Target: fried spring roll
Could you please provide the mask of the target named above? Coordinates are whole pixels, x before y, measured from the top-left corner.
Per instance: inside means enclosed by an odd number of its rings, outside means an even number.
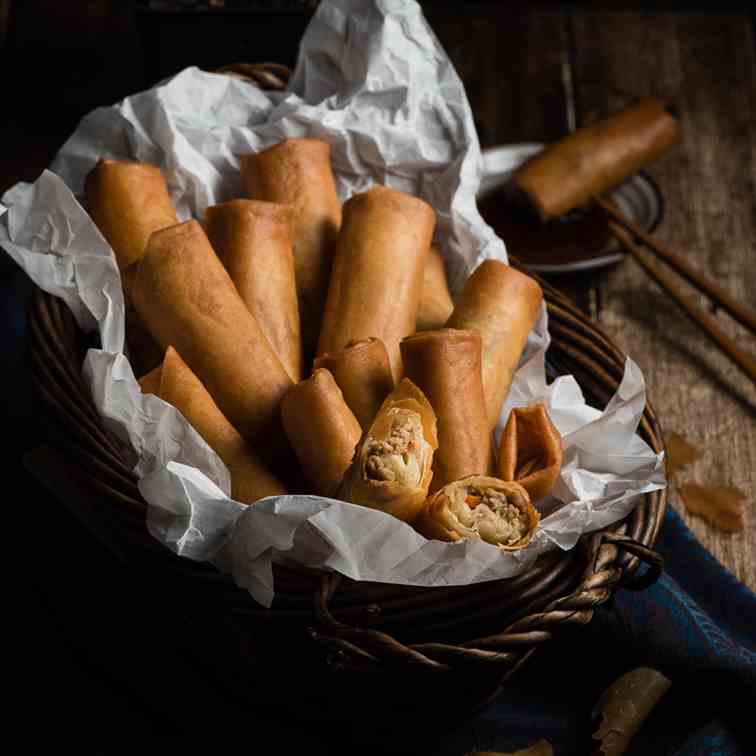
[[[527,490],[532,501],[536,502],[546,497],[551,491],[560,473],[563,457],[563,448],[561,436],[550,419],[543,403],[538,403],[530,407],[516,408],[511,411],[500,441],[497,465],[498,478],[507,481],[515,481]]]
[[[302,349],[292,246],[291,207],[287,205],[251,200],[234,200],[207,208],[205,218],[208,238],[248,308],[255,317],[273,350],[278,356],[294,382],[302,378]]]
[[[435,224],[435,212],[425,201],[385,187],[373,187],[367,192],[353,196],[344,206],[343,225],[337,241],[332,274],[318,348],[318,355],[339,350],[351,341],[373,337],[381,339],[386,346],[395,383],[402,376],[402,370],[399,343],[403,337],[414,332],[422,287],[423,273]]]
[[[336,191],[330,160],[330,144],[314,139],[287,139],[259,153],[241,156],[241,172],[249,198],[292,205],[293,216],[294,261],[302,331],[306,360],[311,360],[315,352],[327,294],[334,247],[341,223],[341,204]]]
[[[256,320],[246,307],[224,267],[215,254],[198,222],[192,220],[156,232],[150,237],[145,254],[138,263],[131,284],[132,299],[139,315],[154,337],[165,349],[172,344],[207,389],[223,414],[245,439],[266,455],[266,460],[286,457],[287,447],[282,431],[278,409],[281,400],[292,383],[282,364],[269,345]]]
[[[425,264],[422,290],[416,324],[416,331],[433,330],[443,328],[448,320],[454,308],[446,277],[443,259],[440,250],[433,244]]]
[[[618,184],[658,157],[679,140],[679,122],[662,103],[647,96],[608,118],[579,129],[540,152],[517,169],[513,177],[515,185],[543,221],[557,217],[589,202],[592,197],[600,194]]]
[[[168,191],[164,176],[156,166],[143,163],[101,159],[86,177],[85,190],[87,209],[95,223],[114,251],[119,268],[123,270],[142,256],[151,233],[179,222]]]
[[[139,379],[138,378],[138,383],[143,394],[150,394],[157,395],[159,390],[160,385],[162,365],[159,365],[153,369]]]
[[[423,393],[406,377],[382,404],[374,420],[359,442],[353,461],[346,473],[337,496],[347,501],[383,511],[407,522],[414,520],[426,499],[433,474],[432,465],[434,451],[438,445],[435,413]]]
[[[343,394],[345,401],[354,414],[363,430],[367,430],[375,417],[382,403],[394,386],[388,355],[383,342],[377,337],[349,343],[345,348],[333,353],[327,353],[316,359],[314,364],[315,368],[325,368],[330,371]]]
[[[538,526],[540,516],[533,506],[525,489],[517,483],[504,481],[491,477],[474,475],[449,484],[429,498],[414,525],[417,530],[428,538],[445,541],[457,541],[464,538],[478,538],[497,546],[503,551],[514,551],[522,548],[530,542]]]
[[[221,459],[229,470],[232,485],[231,496],[236,501],[249,504],[267,496],[283,495],[287,492],[283,485],[265,466],[222,413],[197,376],[193,373],[173,347],[168,347],[160,372],[159,397],[179,410],[185,418]]]
[[[530,332],[539,314],[543,295],[540,287],[532,278],[498,261],[486,259],[467,280],[457,299],[454,310],[447,324],[450,328],[477,330],[482,340],[482,374],[485,397],[488,429],[492,430],[496,423]]]
[[[361,434],[360,424],[345,402],[342,393],[330,372],[323,368],[314,370],[312,376],[291,388],[282,401],[281,414],[285,431],[307,478],[312,485],[316,494],[324,496],[334,496],[345,472],[349,466]]]
[[[435,491],[452,481],[474,474],[489,474],[492,464],[491,434],[487,422],[481,374],[481,342],[479,334],[473,331],[444,329],[416,334],[402,340],[401,348],[406,374],[423,392],[431,404],[437,417],[439,446],[434,456],[434,473],[430,490]]]

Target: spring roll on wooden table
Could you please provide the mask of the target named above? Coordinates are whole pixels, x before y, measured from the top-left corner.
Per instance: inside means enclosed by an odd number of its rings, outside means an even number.
[[[318,355],[339,350],[352,341],[374,337],[382,340],[388,352],[394,381],[398,381],[402,374],[401,357],[399,344],[402,338],[414,332],[422,287],[425,263],[435,225],[435,211],[422,200],[386,187],[374,187],[366,192],[354,196],[344,204],[342,228],[337,241],[333,267],[318,348]]]
[[[376,338],[352,342],[337,352],[324,354],[315,360],[314,367],[329,369],[343,394],[345,400],[364,431],[369,428],[386,396],[393,390],[394,384],[387,351],[382,341]]]
[[[248,444],[225,417],[201,382],[172,347],[167,348],[160,372],[160,382],[157,395],[178,410],[221,459],[229,470],[232,488],[230,497],[239,502],[249,504],[267,496],[284,495],[287,491],[283,485],[254,453]]]
[[[150,238],[145,254],[138,263],[132,279],[131,294],[137,312],[154,337],[164,348],[173,345],[210,393],[225,417],[266,461],[286,458],[288,449],[280,423],[279,404],[292,382],[281,362],[271,348],[254,316],[248,310],[198,222],[191,220],[154,233]]]
[[[426,500],[433,473],[432,466],[434,451],[438,445],[436,419],[433,409],[424,394],[406,377],[384,401],[371,425],[361,438],[350,466],[345,475],[338,492],[338,497],[347,501],[383,511],[406,522],[413,522]]]
[[[488,475],[492,466],[491,434],[487,422],[481,374],[481,338],[477,332],[455,329],[444,329],[418,333],[403,340],[401,346],[406,376],[423,391],[434,410],[437,419],[438,443],[433,465],[434,473],[430,488],[431,493],[451,482],[472,474]]]
[[[480,334],[482,341],[482,373],[488,430],[494,429],[529,334],[539,314],[543,297],[541,288],[532,278],[498,261],[486,259],[471,275],[464,284],[447,325],[451,328],[474,330]]]
[[[283,425],[290,443],[296,454],[306,478],[312,485],[316,494],[324,496],[334,496],[345,472],[349,466],[361,434],[360,425],[344,400],[342,393],[330,372],[323,368],[314,370],[312,376],[291,388],[282,401],[281,410]]]
[[[295,383],[302,378],[303,362],[292,243],[291,206],[275,203],[242,199],[219,204],[208,208],[205,215],[207,235],[213,248],[228,272],[242,299],[256,319],[272,348]]]
[[[334,247],[341,223],[341,203],[337,195],[331,165],[331,152],[329,143],[313,139],[287,139],[261,152],[241,156],[241,170],[247,194],[250,198],[292,205],[292,217],[295,272],[305,356],[309,364],[315,352],[328,289]]]
[[[618,113],[588,126],[578,129],[528,160],[514,172],[513,180],[522,200],[544,221],[561,216],[573,209],[587,204],[591,199],[618,184],[658,157],[679,140],[679,122],[663,104],[654,98],[646,97],[633,103]]]
[[[416,324],[416,331],[433,330],[444,328],[454,308],[454,304],[448,286],[443,259],[439,247],[432,245],[425,264],[422,290]]]

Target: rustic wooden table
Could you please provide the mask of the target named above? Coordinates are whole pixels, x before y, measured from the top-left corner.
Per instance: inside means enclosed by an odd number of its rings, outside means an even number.
[[[756,67],[753,26],[747,13],[568,9],[544,6],[515,11],[491,3],[466,3],[463,17],[456,7],[429,6],[427,16],[466,85],[483,147],[506,143],[555,140],[575,127],[619,109],[635,96],[652,95],[672,104],[680,114],[683,132],[682,143],[648,169],[663,193],[665,213],[656,235],[670,248],[683,252],[690,261],[747,306],[756,308]],[[701,541],[741,580],[756,590],[756,388],[687,318],[631,259],[594,274],[583,273],[552,281],[572,293],[644,372],[649,396],[661,419],[666,434],[677,433],[700,449],[702,458],[676,475],[669,499]],[[745,494],[745,530],[737,534],[725,534],[685,511],[677,487],[684,482],[737,487]],[[716,315],[726,332],[754,355],[756,341],[722,313]]]

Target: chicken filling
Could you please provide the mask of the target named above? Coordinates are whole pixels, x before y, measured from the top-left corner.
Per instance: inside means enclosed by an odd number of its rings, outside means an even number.
[[[423,461],[428,445],[423,436],[423,429],[419,416],[413,412],[404,412],[396,416],[392,423],[389,435],[384,441],[368,437],[367,441],[365,463],[365,474],[368,479],[379,481],[394,481],[410,486],[419,486],[423,473]]]
[[[453,506],[455,515],[464,527],[478,534],[484,540],[492,544],[513,545],[523,538],[528,532],[529,524],[524,501],[519,503],[517,494],[510,494],[509,499],[506,493],[489,488],[482,489],[472,486],[466,489],[463,496],[456,497]]]

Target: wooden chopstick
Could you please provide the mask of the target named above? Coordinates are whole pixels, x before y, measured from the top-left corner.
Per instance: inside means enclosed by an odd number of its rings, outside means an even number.
[[[660,265],[659,261],[647,250],[635,244],[626,228],[615,221],[612,213],[609,222],[610,228],[614,236],[646,271],[672,298],[682,309],[704,332],[713,342],[719,346],[752,381],[756,382],[756,360],[744,351],[723,331],[715,318],[692,302],[679,281]]]
[[[625,216],[605,200],[599,197],[594,197],[595,201],[611,219],[629,231],[633,236],[641,241],[657,256],[676,270],[692,284],[708,295],[713,301],[724,309],[736,320],[749,330],[752,334],[756,335],[756,313],[748,309],[736,301],[719,285],[705,277],[693,267],[681,256],[665,247],[657,240]]]

